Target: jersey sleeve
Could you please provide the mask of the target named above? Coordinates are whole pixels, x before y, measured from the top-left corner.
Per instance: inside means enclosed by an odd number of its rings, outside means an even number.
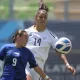
[[[24,30],[27,32],[29,32],[29,28]]]
[[[38,65],[35,59],[33,54],[31,53],[33,52],[30,52],[30,56],[29,61],[30,68],[33,68],[38,66]]]
[[[53,38],[52,41],[52,46],[55,50],[55,45],[58,40],[58,37],[57,36]]]
[[[29,29],[25,29],[26,33],[28,30]]]
[[[50,31],[52,43],[51,44],[54,49],[55,49],[55,45],[58,40],[58,37]]]
[[[0,49],[0,60],[4,61],[3,60],[5,55],[5,45],[3,45]]]

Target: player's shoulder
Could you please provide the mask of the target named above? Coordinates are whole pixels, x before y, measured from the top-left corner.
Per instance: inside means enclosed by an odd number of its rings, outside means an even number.
[[[5,44],[1,47],[3,48],[7,49],[5,48],[13,47],[15,45],[13,44]]]
[[[29,54],[33,54],[32,53],[27,47],[24,47],[25,51]]]
[[[6,47],[14,47],[14,43],[10,44],[5,44]]]
[[[28,28],[24,30],[27,32],[30,31],[33,29],[33,25]]]
[[[53,38],[59,38],[55,35],[57,34],[54,34],[51,30],[47,28],[48,29],[46,29],[49,35]]]

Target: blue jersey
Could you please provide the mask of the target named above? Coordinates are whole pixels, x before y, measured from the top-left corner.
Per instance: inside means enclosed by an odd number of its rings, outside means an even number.
[[[14,44],[7,44],[3,46],[0,50],[0,60],[4,61],[2,60],[6,61],[4,63],[3,73],[0,79],[1,80],[26,80],[26,77],[25,68],[27,64],[28,61],[30,65],[30,68],[33,68],[37,66],[37,64],[35,60],[33,55],[30,50],[24,47],[20,48],[16,48]]]

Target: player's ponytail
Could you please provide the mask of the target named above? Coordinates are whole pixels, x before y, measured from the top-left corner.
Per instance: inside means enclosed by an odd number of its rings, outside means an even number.
[[[48,6],[43,3],[42,2],[39,8],[39,10],[44,10],[48,12],[49,12],[49,8],[47,7]]]
[[[48,12],[49,12],[49,9],[46,4],[44,4],[43,0],[40,0],[38,1],[39,5],[39,10],[37,11],[42,10],[44,10]]]
[[[36,17],[40,12],[41,10],[45,10],[48,14],[49,10],[49,9],[46,4],[43,4],[45,3],[41,0],[39,2],[39,8],[36,14]]]

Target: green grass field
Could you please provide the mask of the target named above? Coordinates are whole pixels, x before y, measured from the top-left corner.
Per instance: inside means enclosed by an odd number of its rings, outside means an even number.
[[[33,19],[37,10],[38,10],[38,5],[37,0],[33,1],[35,0],[15,0],[14,5],[14,18],[17,19]],[[9,17],[9,0],[0,0],[0,19],[8,19]],[[53,6],[53,3],[47,0],[45,0],[47,5],[48,6],[50,10],[50,14],[51,14],[51,10],[52,12],[54,8]],[[54,15],[53,14],[53,16],[54,16]]]

